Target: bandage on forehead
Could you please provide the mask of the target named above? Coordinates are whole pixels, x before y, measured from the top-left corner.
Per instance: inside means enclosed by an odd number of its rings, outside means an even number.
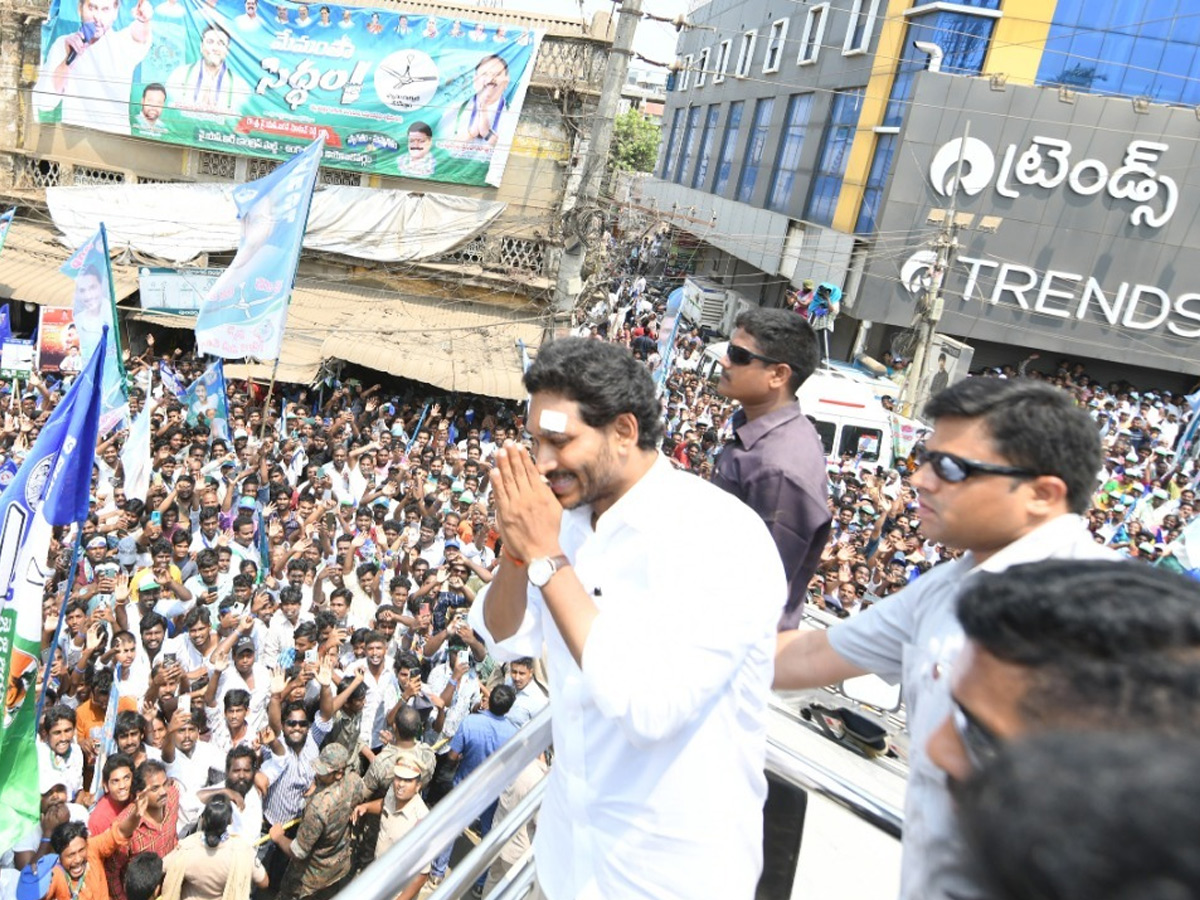
[[[539,427],[544,431],[559,433],[565,433],[567,425],[567,417],[566,413],[555,410],[543,410],[540,415],[539,420]]]

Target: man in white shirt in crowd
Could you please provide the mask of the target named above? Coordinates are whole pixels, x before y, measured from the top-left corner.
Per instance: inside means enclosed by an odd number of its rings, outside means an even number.
[[[512,723],[519,727],[525,724],[548,704],[548,696],[540,684],[534,678],[533,671],[534,661],[527,656],[512,661],[509,665],[509,679],[516,692],[516,699],[507,716]]]
[[[614,897],[668,900],[710,896],[752,898],[761,869],[766,719],[775,625],[787,590],[782,565],[765,525],[754,512],[718,488],[675,469],[656,449],[663,426],[651,376],[623,346],[570,337],[544,347],[524,378],[532,398],[529,421],[537,463],[523,446],[510,443],[498,452],[493,484],[503,551],[495,578],[471,608],[470,622],[500,660],[533,657],[549,646],[556,757],[537,832],[538,892],[549,900]],[[746,599],[735,618],[724,613],[724,598],[735,593]],[[713,816],[712,778],[720,779],[721,814]],[[704,859],[720,859],[721,865],[699,866]]]
[[[918,492],[924,537],[967,552],[960,559],[934,568],[900,592],[827,631],[793,631],[779,635],[774,683],[778,689],[799,689],[830,684],[869,672],[903,684],[911,736],[910,775],[906,801],[901,895],[904,900],[969,900],[987,895],[964,865],[965,855],[944,773],[932,763],[926,750],[930,737],[952,713],[948,674],[965,642],[956,611],[958,597],[975,572],[1000,572],[1014,565],[1048,559],[1110,559],[1114,554],[1096,543],[1083,518],[1096,484],[1102,453],[1095,424],[1066,391],[1028,379],[968,378],[930,399],[925,411],[935,424],[933,434],[915,451],[919,466],[911,479]]]

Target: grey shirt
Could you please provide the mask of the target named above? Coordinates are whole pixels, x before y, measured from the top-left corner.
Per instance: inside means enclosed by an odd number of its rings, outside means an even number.
[[[1016,565],[1049,559],[1116,559],[1115,553],[1097,544],[1080,516],[1063,514],[1013,542],[977,566],[970,553],[952,562],[935,567],[902,591],[878,603],[861,614],[829,629],[831,647],[850,663],[902,685],[910,736],[910,771],[905,807],[901,896],[905,900],[965,900],[987,896],[970,875],[944,772],[931,762],[926,752],[927,741],[951,713],[950,670],[965,640],[956,613],[957,598],[976,571],[999,572]]]
[[[802,615],[808,584],[820,563],[821,553],[829,537],[831,518],[827,503],[828,487],[823,448],[817,431],[794,403],[748,422],[744,410],[735,411],[732,422],[735,435],[718,457],[712,482],[747,504],[766,522],[781,557],[788,580],[788,598],[779,625],[780,629],[796,629]]]

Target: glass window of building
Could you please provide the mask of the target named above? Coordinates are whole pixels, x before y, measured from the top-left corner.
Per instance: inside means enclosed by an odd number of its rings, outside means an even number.
[[[712,81],[715,84],[723,83],[727,72],[731,46],[731,40],[724,40],[718,45]]]
[[[801,65],[811,64],[817,62],[824,35],[825,27],[828,17],[829,3],[824,3],[810,8],[806,16],[804,28],[800,42],[800,48],[797,63]]]
[[[709,106],[702,135],[700,141],[700,148],[695,171],[692,179],[691,186],[696,189],[703,189],[708,174],[720,108],[719,104],[714,104]]]
[[[675,179],[677,183],[683,184],[685,176],[690,167],[694,154],[697,131],[701,109],[698,105],[689,108],[687,119],[687,123],[682,142],[682,156],[675,172]]]
[[[869,46],[875,23],[880,0],[852,0],[846,35],[843,47],[843,54],[861,53],[866,52]]]
[[[826,226],[831,226],[856,128],[864,88],[856,88],[836,92],[834,96],[828,121],[824,132],[804,218],[809,221]]]
[[[1200,51],[1200,14],[1195,0],[1144,0],[1138,3],[1090,4],[1077,0],[1058,0],[1037,74],[1037,83],[1064,86],[1078,91],[1132,97],[1146,97],[1158,102],[1193,106],[1200,105],[1200,73],[1196,69]]]
[[[735,199],[741,202],[749,202],[753,196],[759,169],[763,160],[774,102],[774,98],[757,99]]]
[[[688,54],[683,59],[682,70],[680,74],[679,91],[686,91],[690,84],[694,62],[694,55]]]
[[[736,101],[731,104],[721,145],[720,156],[712,189],[712,193],[719,195],[723,194],[728,184],[732,167],[732,163],[739,141],[740,122],[744,105],[743,101]]]
[[[870,170],[861,205],[855,231],[861,234],[871,234],[875,232],[878,218],[881,212],[882,198],[891,167],[898,135],[894,134],[883,134],[878,136]]]
[[[763,73],[767,74],[779,71],[784,54],[785,42],[789,24],[789,20],[785,18],[774,21],[770,28],[767,47],[763,65]]]
[[[735,72],[737,77],[744,78],[748,76],[752,65],[757,37],[757,30],[749,30],[742,34],[737,65]]]
[[[679,145],[676,140],[683,120],[684,107],[679,107],[674,112],[668,140],[664,147],[664,160],[661,174],[662,180],[670,180],[672,171],[678,154]]]
[[[698,56],[695,86],[699,88],[705,85],[707,79],[710,55],[710,49],[705,47]]]
[[[767,200],[767,208],[779,212],[787,212],[796,180],[812,103],[812,94],[792,95],[788,102],[784,128],[779,145]]]

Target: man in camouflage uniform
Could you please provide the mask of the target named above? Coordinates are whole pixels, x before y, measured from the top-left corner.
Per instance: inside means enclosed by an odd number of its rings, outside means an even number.
[[[271,826],[270,837],[290,859],[278,896],[282,900],[325,900],[334,896],[351,873],[351,820],[355,807],[366,795],[361,777],[350,766],[350,754],[342,744],[328,744],[322,750],[314,766],[316,791],[309,797],[296,837],[290,840],[279,825]]]

